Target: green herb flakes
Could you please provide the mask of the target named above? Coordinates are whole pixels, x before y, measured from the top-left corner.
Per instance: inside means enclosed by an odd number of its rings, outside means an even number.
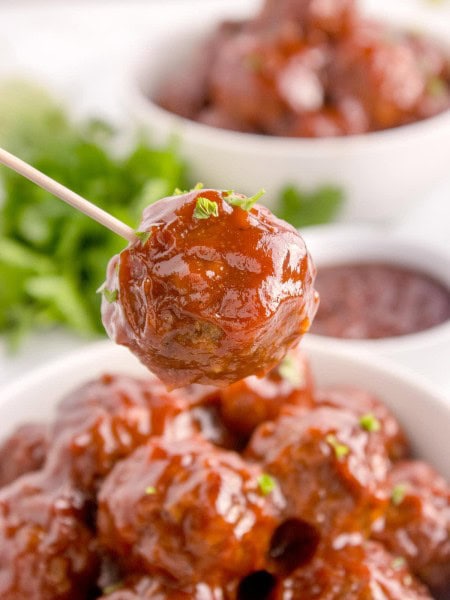
[[[113,303],[117,301],[118,297],[118,290],[110,290],[107,288],[102,288],[102,293],[105,298],[109,303]]]
[[[403,501],[405,497],[408,487],[409,486],[406,484],[401,483],[394,486],[391,493],[391,501],[394,506],[399,506]]]
[[[302,387],[304,383],[304,379],[297,363],[292,355],[288,353],[284,358],[278,367],[278,371],[281,377],[287,381],[293,388],[298,389]]]
[[[151,236],[151,231],[135,231],[135,234],[138,239],[139,237],[139,239],[144,246],[148,240]]]
[[[376,432],[380,431],[381,427],[380,421],[377,418],[373,413],[369,413],[362,415],[359,421],[361,427],[369,432]]]
[[[193,215],[197,219],[207,219],[211,217],[211,216],[218,217],[218,206],[216,202],[212,201],[205,197],[201,196],[197,198],[196,204]]]
[[[273,492],[276,486],[275,478],[266,473],[264,473],[258,477],[258,486],[262,494],[266,496]]]
[[[254,195],[250,197],[241,194],[237,194],[232,190],[227,191],[222,193],[224,198],[230,205],[238,207],[248,212],[254,205],[266,192],[262,189]]]
[[[336,458],[339,460],[343,458],[348,455],[350,451],[349,447],[344,444],[340,443],[337,439],[335,435],[331,434],[326,436],[326,442],[331,446],[334,451]]]
[[[392,569],[397,571],[403,569],[406,565],[406,560],[401,556],[397,556],[399,557],[396,557],[392,560],[391,565]]]

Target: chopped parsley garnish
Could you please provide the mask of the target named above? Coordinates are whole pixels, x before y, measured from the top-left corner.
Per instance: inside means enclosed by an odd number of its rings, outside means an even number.
[[[446,83],[442,78],[435,76],[430,79],[427,83],[426,90],[428,94],[434,97],[440,97],[444,95],[447,91],[447,87]]]
[[[212,201],[205,197],[201,196],[197,198],[196,204],[193,215],[197,219],[207,219],[212,216],[217,217],[218,215],[218,206],[216,202]]]
[[[227,191],[222,194],[224,198],[230,205],[238,207],[246,211],[250,211],[256,202],[266,193],[264,189],[262,189],[254,195],[250,197],[241,194],[237,194],[232,190]]]
[[[334,451],[336,458],[340,460],[341,459],[348,455],[350,451],[349,447],[344,444],[340,443],[337,439],[335,435],[331,434],[326,436],[327,443],[331,446]]]
[[[193,191],[200,190],[204,188],[204,184],[200,182],[197,182],[195,186],[189,190],[183,190],[177,187],[178,188],[175,188],[173,195],[181,195],[186,194]]]
[[[262,494],[266,496],[273,492],[276,486],[276,483],[273,477],[266,473],[264,473],[258,477],[258,486]]]
[[[102,288],[102,293],[106,300],[110,303],[114,303],[118,298],[118,290],[110,290],[107,288]]]
[[[401,483],[394,486],[391,493],[391,499],[393,505],[398,506],[403,502],[408,488],[407,484],[403,484]]]
[[[151,236],[151,231],[135,231],[136,238],[137,237],[138,237],[143,245],[146,243]]]
[[[367,413],[360,417],[359,422],[362,428],[369,432],[378,432],[381,428],[380,422],[377,418],[373,413]]]
[[[278,371],[281,377],[287,381],[295,388],[301,388],[303,384],[303,378],[298,366],[294,358],[291,354],[287,354],[282,361],[278,367]]]
[[[156,488],[153,486],[147,486],[145,489],[145,494],[148,495],[152,495],[156,494]]]
[[[401,556],[397,556],[399,557],[396,557],[392,560],[391,565],[392,569],[397,570],[399,570],[406,566],[406,560]]]
[[[119,582],[109,585],[102,589],[102,593],[105,595],[108,595],[113,593],[123,588],[123,584],[122,582]]]

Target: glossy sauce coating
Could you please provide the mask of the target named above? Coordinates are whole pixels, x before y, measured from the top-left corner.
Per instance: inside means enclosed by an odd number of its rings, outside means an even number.
[[[246,452],[246,457],[262,462],[269,473],[277,479],[287,500],[287,515],[304,519],[316,527],[325,536],[331,531],[368,531],[374,521],[383,513],[387,500],[385,482],[390,466],[389,460],[381,438],[376,432],[368,432],[361,426],[358,418],[350,412],[324,406],[311,411],[287,406],[277,420],[262,424],[253,434]]]
[[[271,537],[280,519],[280,513],[285,501],[277,488],[268,496],[260,490],[259,479],[262,474],[260,467],[246,464],[237,454],[217,450],[202,440],[192,440],[176,443],[154,439],[151,443],[143,446],[116,467],[105,481],[99,493],[99,526],[100,542],[133,568],[149,573],[171,576],[182,585],[193,584],[198,580],[224,586],[230,578],[242,576],[264,567]]]
[[[444,285],[425,274],[396,265],[376,263],[324,266],[319,270],[316,281],[316,285],[321,297],[321,304],[312,328],[312,332],[321,335],[350,339],[379,339],[406,335],[426,330],[450,320],[450,291]]]
[[[402,556],[407,560],[413,572],[435,590],[442,591],[450,580],[450,491],[445,481],[428,464],[418,461],[402,461],[393,467],[389,479],[393,495],[383,523],[374,531],[374,537],[383,542],[392,553]]]
[[[273,367],[309,328],[319,302],[313,287],[315,270],[302,239],[293,227],[273,216],[266,208],[256,205],[248,211],[228,203],[226,193],[213,190],[195,190],[188,193],[158,201],[145,210],[139,230],[151,233],[148,240],[131,245],[110,261],[105,287],[116,296],[113,302],[104,297],[102,303],[103,322],[110,337],[118,343],[129,347],[145,365],[163,380],[170,389],[194,382],[224,386],[252,374],[261,374]],[[214,203],[216,213],[203,218],[197,216],[198,203],[201,198]]]
[[[0,446],[0,488],[15,480],[21,475],[30,472],[38,470],[43,466],[48,448],[48,428],[47,424],[31,423],[22,425],[16,429],[12,435]]]
[[[281,363],[262,378],[251,376],[233,384],[219,392],[219,398],[220,412],[223,420],[230,429],[245,437],[250,436],[256,427],[263,422],[275,419],[285,405],[310,406],[313,401],[313,387],[312,376],[309,365],[304,355],[296,348],[288,353]]]
[[[266,0],[260,12],[254,18],[238,24],[222,24],[198,52],[191,65],[174,74],[158,92],[155,99],[163,108],[187,118],[220,128],[253,133],[291,137],[329,137],[359,134],[405,125],[440,113],[450,108],[450,55],[438,43],[417,33],[397,31],[388,25],[368,20],[362,16],[353,0]]]
[[[313,383],[295,399],[291,385],[296,373],[300,382],[305,370],[306,361],[297,350],[289,370],[281,366],[261,380],[279,390],[279,405],[255,386],[245,400],[248,412],[260,417],[260,406],[275,412],[256,427],[245,450],[231,451],[218,446],[242,439],[242,429],[222,422],[220,396],[225,390],[195,386],[169,393],[154,376],[144,380],[118,375],[106,375],[85,385],[62,400],[49,435],[47,458],[41,470],[17,476],[16,480],[0,489],[0,597],[5,600],[109,600],[191,600],[403,600],[448,599],[450,590],[450,488],[429,465],[409,458],[408,443],[394,415],[368,392],[348,387],[316,389]],[[236,389],[233,385],[227,398],[233,397]],[[13,446],[18,437],[13,433],[10,441]],[[249,420],[247,433],[256,424]]]
[[[0,490],[0,597],[4,600],[86,600],[91,589],[95,589],[95,580],[97,569],[96,542],[93,534],[85,524],[85,518],[88,508],[86,497],[66,479],[50,468],[43,471],[22,476],[12,484]]]

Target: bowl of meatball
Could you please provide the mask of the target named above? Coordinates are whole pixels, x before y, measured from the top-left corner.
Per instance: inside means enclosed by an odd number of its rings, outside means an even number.
[[[176,600],[312,600],[320,598],[359,600],[378,596],[392,600],[447,599],[450,589],[449,403],[414,377],[372,357],[357,356],[312,339],[306,354],[294,349],[262,379],[252,376],[226,387],[191,385],[171,392],[126,349],[103,341],[29,374],[1,393],[0,408],[0,594],[3,600],[29,599]]]
[[[159,140],[175,136],[192,169],[193,176],[212,186],[227,189],[230,180],[246,194],[263,185],[274,197],[288,183],[310,188],[325,184],[341,186],[347,198],[341,217],[348,220],[388,220],[401,214],[433,184],[446,176],[450,151],[450,56],[447,27],[427,11],[407,3],[394,9],[391,4],[340,0],[333,3],[320,0],[270,0],[243,6],[241,2],[199,3],[202,25],[192,25],[192,14],[179,15],[169,29],[153,36],[147,52],[142,52],[130,83],[129,106],[132,113]]]

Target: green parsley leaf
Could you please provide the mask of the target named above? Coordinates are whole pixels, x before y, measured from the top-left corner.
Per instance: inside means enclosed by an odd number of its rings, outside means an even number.
[[[276,486],[275,479],[267,473],[263,473],[263,474],[259,476],[257,482],[258,482],[258,486],[262,494],[266,496],[273,492]]]
[[[197,182],[193,189],[190,191],[200,190],[204,188],[204,184],[200,182]]]
[[[335,435],[330,434],[326,436],[327,443],[331,446],[334,451],[336,458],[340,460],[341,459],[348,455],[350,451],[349,447],[343,444],[338,441]]]
[[[427,83],[426,88],[426,92],[430,95],[434,97],[439,97],[444,96],[448,89],[449,89],[447,83],[442,78],[435,76],[430,79]]]
[[[216,202],[212,201],[205,197],[201,196],[197,198],[196,204],[193,215],[197,219],[207,219],[212,216],[218,217],[218,206]]]
[[[252,208],[257,201],[266,193],[264,189],[262,189],[254,195],[250,197],[248,197],[242,194],[237,194],[232,190],[227,191],[223,193],[224,198],[230,205],[239,207],[243,210],[248,211]]]
[[[143,245],[145,245],[149,238],[151,237],[152,233],[151,231],[136,231],[134,232],[136,236],[137,237],[138,237]]]
[[[391,493],[391,500],[393,505],[398,506],[402,503],[405,497],[408,487],[409,486],[406,484],[401,483],[394,486]]]
[[[156,494],[156,487],[152,486],[147,486],[145,489],[145,494],[148,495],[152,495]]]
[[[0,167],[0,277],[2,290],[0,294],[0,334],[14,346],[33,330],[47,330],[60,325],[84,336],[105,335],[100,315],[100,300],[94,293],[104,280],[107,261],[123,249],[123,241],[119,237],[12,171]],[[125,223],[135,228],[139,222],[143,208],[158,199],[169,195],[175,187],[186,188],[190,185],[186,177],[186,167],[173,143],[160,147],[149,144],[139,137],[132,141],[127,152],[117,153],[119,137],[108,124],[90,119],[73,121],[67,111],[42,88],[27,82],[5,82],[0,83],[0,144],[62,183],[74,189],[82,196],[87,197]]]
[[[370,432],[378,432],[381,428],[380,422],[377,418],[373,413],[368,413],[360,417],[359,422],[362,428]]]
[[[123,588],[123,582],[119,582],[109,585],[102,589],[103,596],[104,595],[109,595]]]
[[[396,570],[400,570],[406,566],[406,559],[401,556],[397,556],[392,560],[391,565],[392,569]]]
[[[338,214],[344,202],[344,193],[342,189],[335,186],[328,185],[319,188],[315,191],[309,192],[293,186],[288,186],[281,192],[281,196],[277,206],[273,212],[280,218],[288,222],[297,228],[326,223],[333,221]]]
[[[114,303],[118,298],[118,290],[110,290],[107,288],[102,288],[102,293],[106,300],[110,303]]]
[[[292,355],[288,353],[284,358],[278,367],[278,371],[281,377],[290,383],[292,387],[297,389],[301,388],[304,383],[302,375],[300,371],[297,363]]]

